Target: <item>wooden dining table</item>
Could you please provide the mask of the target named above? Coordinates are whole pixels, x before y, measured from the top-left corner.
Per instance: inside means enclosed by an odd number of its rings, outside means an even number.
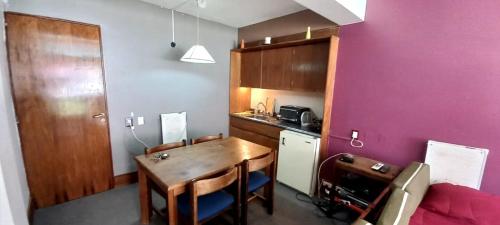
[[[194,179],[201,178],[213,175],[226,169],[240,164],[246,159],[258,158],[272,152],[270,148],[234,137],[227,138],[178,148],[166,151],[169,155],[168,159],[160,160],[155,159],[154,154],[136,156],[135,159],[137,163],[139,186],[139,191],[141,215],[141,224],[149,224],[152,213],[151,182],[153,182],[165,192],[167,196],[167,214],[169,225],[177,225],[177,196],[185,192],[187,184]]]

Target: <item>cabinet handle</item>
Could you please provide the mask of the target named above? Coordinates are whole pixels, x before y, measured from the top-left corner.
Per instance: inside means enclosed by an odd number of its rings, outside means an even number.
[[[305,143],[310,144],[312,143],[309,141],[305,141]]]
[[[285,145],[285,138],[282,138],[282,145]]]

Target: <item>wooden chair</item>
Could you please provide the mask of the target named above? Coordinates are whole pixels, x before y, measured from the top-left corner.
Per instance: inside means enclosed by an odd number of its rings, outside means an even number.
[[[223,134],[221,133],[217,134],[219,135],[207,136],[200,137],[196,139],[191,139],[191,144],[197,144],[210,141],[221,139],[223,139]]]
[[[258,197],[264,200],[268,214],[273,214],[274,204],[274,187],[276,176],[276,157],[277,151],[274,151],[261,158],[245,160],[242,165],[242,195],[241,224],[246,225],[247,223],[247,219],[248,203],[255,198]],[[254,193],[263,187],[265,187],[264,196]],[[262,168],[266,170],[266,174],[261,172]]]
[[[197,180],[193,180],[188,186],[187,192],[178,197],[178,208],[181,215],[188,220],[189,224],[196,225],[204,223],[229,209],[232,209],[234,224],[239,225],[240,219],[240,214],[239,209],[241,192],[241,180],[239,167],[234,167],[220,175],[206,179]],[[232,191],[232,195],[224,190],[227,186]]]
[[[150,148],[145,148],[145,153],[146,155],[156,153],[162,151],[169,150],[175,148],[182,147],[186,146],[186,140],[182,140],[181,142],[177,142],[164,144],[160,145]]]
[[[164,144],[160,145],[150,148],[145,148],[145,153],[146,155],[151,154],[157,153],[157,152],[170,150],[172,149],[186,146],[186,140],[182,140],[181,142],[177,142]],[[151,182],[151,185],[152,189],[164,198],[167,199],[167,194],[159,187],[153,182]],[[163,217],[165,213],[161,211],[166,211],[166,208],[160,210],[154,207],[153,206],[153,210],[158,214],[162,216]]]

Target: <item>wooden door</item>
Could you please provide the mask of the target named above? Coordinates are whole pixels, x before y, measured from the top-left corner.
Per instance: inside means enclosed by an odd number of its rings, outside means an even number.
[[[300,91],[323,92],[325,89],[327,73],[329,50],[329,43],[327,42],[293,47],[294,49],[292,60],[292,76],[291,89],[294,90]]]
[[[45,207],[95,193],[107,190],[113,187],[113,176],[106,101],[99,26],[15,13],[6,13],[8,51],[14,99],[26,172],[31,193],[36,207]]]
[[[275,49],[263,50],[262,57],[262,88],[268,89],[285,90],[289,90],[291,87],[292,58],[293,51],[293,47],[287,47],[285,48],[279,48]]]
[[[259,88],[261,87],[262,69],[262,51],[252,51],[250,52],[243,52],[241,55],[241,68],[240,87],[248,87]]]

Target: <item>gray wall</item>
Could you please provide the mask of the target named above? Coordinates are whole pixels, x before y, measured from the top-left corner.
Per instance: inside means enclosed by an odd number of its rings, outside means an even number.
[[[2,191],[0,195],[6,194],[6,196],[0,196],[2,200],[0,208],[0,223],[8,221],[17,225],[21,225],[28,224],[26,211],[29,199],[29,190],[27,184],[23,161],[20,149],[20,144],[19,140],[10,88],[10,84],[8,70],[5,43],[2,37],[2,43],[0,45],[0,148],[0,173],[3,173],[0,183]],[[0,4],[0,12],[3,16],[4,5],[3,0]],[[0,27],[0,37],[4,36],[4,26]],[[0,24],[4,24],[4,19],[2,15],[0,19]],[[5,205],[6,199],[7,197],[8,205]]]
[[[228,125],[229,71],[229,51],[236,44],[237,30],[221,24],[200,20],[200,43],[205,45],[217,62],[216,64],[197,64],[183,63],[178,60],[183,54],[196,40],[195,18],[187,15],[176,14],[176,40],[179,46],[174,49],[170,48],[171,34],[170,11],[136,0],[17,0],[10,2],[8,10],[71,20],[101,25],[106,79],[107,97],[109,112],[114,171],[115,176],[136,170],[132,156],[143,153],[143,147],[134,140],[129,130],[124,127],[124,118],[132,111],[137,116],[145,116],[146,125],[136,127],[136,133],[150,145],[160,144],[161,138],[159,113],[187,111],[188,119],[188,138],[221,132],[227,135]]]

